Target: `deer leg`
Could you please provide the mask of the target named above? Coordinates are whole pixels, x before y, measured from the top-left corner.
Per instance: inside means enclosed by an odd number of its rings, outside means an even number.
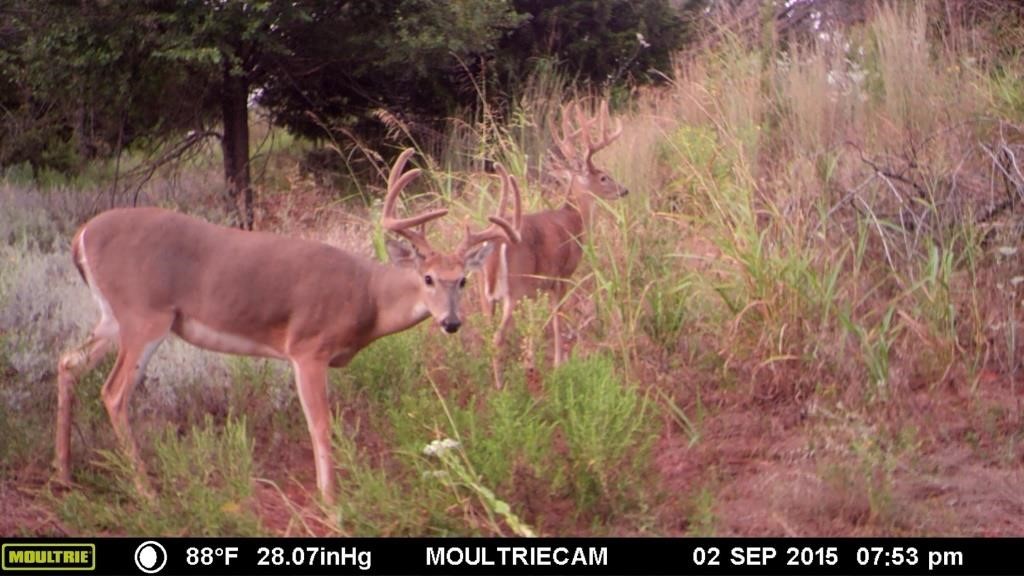
[[[58,401],[55,446],[55,464],[58,481],[69,485],[71,481],[70,466],[70,453],[72,413],[72,407],[74,399],[74,387],[81,376],[91,370],[109,353],[113,346],[113,341],[104,337],[94,335],[79,347],[62,355],[58,364]]]
[[[324,503],[329,506],[334,504],[334,486],[335,482],[330,437],[330,413],[327,392],[327,363],[317,359],[306,358],[302,359],[293,359],[299,396],[312,442],[317,481],[317,485]]]
[[[145,467],[131,429],[128,417],[129,402],[131,394],[137,384],[143,379],[149,359],[170,331],[172,317],[149,323],[143,331],[127,331],[122,327],[121,345],[115,365],[102,390],[102,398],[119,444],[129,458],[134,468],[136,489],[145,496],[150,498],[154,495],[149,485]]]
[[[495,312],[496,301],[492,299],[487,286],[488,278],[486,274],[484,274],[481,282],[477,282],[478,297],[481,313],[493,317]]]
[[[492,361],[492,370],[494,377],[495,386],[499,389],[503,388],[502,371],[502,363],[501,354],[505,339],[505,334],[511,321],[513,308],[513,303],[510,297],[506,295],[502,300],[502,317],[500,323],[495,332],[493,338],[493,343],[494,351]]]
[[[508,247],[507,243],[501,243],[498,249],[498,265],[496,269],[484,268],[483,281],[479,283],[481,308],[484,313],[494,317],[498,300],[506,301],[509,297],[507,251]]]
[[[556,306],[552,320],[552,324],[554,345],[554,366],[559,366],[563,361],[562,340],[561,335],[558,306]]]
[[[564,361],[562,335],[560,325],[561,310],[565,298],[564,289],[560,288],[555,291],[554,296],[555,300],[553,304],[552,320],[552,324],[554,347],[554,366],[559,366]]]

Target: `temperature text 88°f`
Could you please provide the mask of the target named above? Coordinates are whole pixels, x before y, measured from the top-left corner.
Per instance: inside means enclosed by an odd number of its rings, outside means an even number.
[[[238,558],[239,554],[239,547],[190,547],[186,549],[186,563],[190,566],[210,566],[215,563],[230,566],[232,560]]]
[[[331,549],[321,546],[297,546],[292,548],[276,547],[259,547],[257,551],[257,566],[305,566],[336,567],[353,566],[362,571],[370,570],[372,563],[371,551],[362,550],[352,547],[343,547],[336,549]]]

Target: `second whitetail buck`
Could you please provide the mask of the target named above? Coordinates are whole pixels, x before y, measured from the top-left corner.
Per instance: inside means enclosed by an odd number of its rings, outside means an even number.
[[[494,215],[487,230],[467,235],[453,254],[434,251],[423,233],[412,228],[446,215],[444,208],[399,220],[394,214],[399,193],[420,174],[419,168],[402,173],[413,149],[402,152],[390,172],[382,219],[382,227],[404,237],[411,245],[388,240],[391,266],[317,242],[218,226],[176,212],[153,208],[116,209],[98,215],[80,228],[72,243],[72,256],[102,315],[90,338],[80,347],[60,357],[58,373],[58,408],[56,430],[56,467],[58,480],[69,484],[72,402],[75,382],[116,346],[117,360],[102,389],[102,397],[117,438],[135,468],[136,487],[143,493],[150,493],[144,466],[127,420],[131,391],[142,380],[149,358],[171,333],[200,348],[224,353],[285,359],[293,364],[299,398],[312,440],[318,490],[326,504],[335,500],[327,382],[327,367],[342,367],[373,340],[413,327],[432,316],[444,332],[455,333],[460,327],[459,303],[468,272],[480,267],[497,240],[517,241],[518,237],[511,224]]]
[[[625,196],[629,191],[593,163],[593,155],[616,140],[623,133],[620,119],[610,132],[607,101],[602,101],[596,117],[587,117],[576,103],[562,108],[561,136],[552,126],[552,136],[558,149],[554,174],[565,183],[567,199],[561,208],[521,215],[520,192],[514,178],[500,165],[495,165],[503,181],[502,201],[499,206],[499,215],[504,216],[505,190],[511,187],[515,201],[512,224],[519,237],[501,243],[485,262],[483,292],[486,307],[492,312],[497,301],[502,303],[502,317],[493,338],[495,351],[492,366],[495,386],[503,387],[501,352],[515,304],[518,300],[545,292],[551,295],[553,309],[551,319],[554,343],[554,364],[559,365],[563,360],[562,340],[559,318],[571,277],[582,259],[584,234],[589,230],[596,198],[610,200]]]

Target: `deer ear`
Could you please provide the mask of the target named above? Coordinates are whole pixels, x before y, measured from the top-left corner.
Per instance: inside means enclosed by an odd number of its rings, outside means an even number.
[[[405,267],[414,267],[418,265],[422,262],[423,258],[414,248],[402,242],[396,241],[389,238],[386,241],[386,247],[389,258],[391,262],[398,266]]]
[[[464,257],[464,266],[467,272],[479,270],[483,265],[484,262],[493,250],[494,244],[491,240],[479,245],[468,252]]]

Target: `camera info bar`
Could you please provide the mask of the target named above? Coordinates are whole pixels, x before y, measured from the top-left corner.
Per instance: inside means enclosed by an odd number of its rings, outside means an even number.
[[[1,574],[60,574],[275,575],[322,575],[333,574],[388,575],[428,574],[475,575],[591,575],[804,575],[890,575],[931,574],[986,576],[1024,574],[1024,564],[1018,555],[1024,548],[1024,538],[998,539],[966,538],[549,538],[527,539],[473,538],[148,538],[2,539]]]

